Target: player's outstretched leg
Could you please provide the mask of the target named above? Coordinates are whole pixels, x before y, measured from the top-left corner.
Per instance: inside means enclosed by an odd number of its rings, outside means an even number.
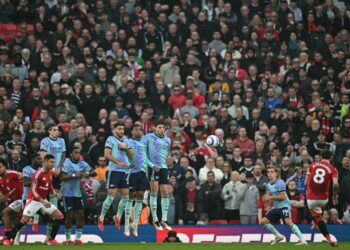
[[[319,230],[327,240],[329,244],[333,247],[335,247],[337,246],[337,242],[332,240],[329,233],[327,228],[327,224],[323,221],[321,214],[313,211],[314,210],[310,210],[310,211],[317,226]]]
[[[51,232],[50,237],[47,243],[49,245],[61,245],[61,244],[57,242],[55,238],[58,232],[60,224],[64,222],[64,217],[62,213],[57,209],[56,209],[49,215],[44,215],[48,217],[48,221],[51,218],[52,228]],[[53,220],[50,216],[52,216],[53,218]]]
[[[264,228],[275,236],[275,239],[271,242],[271,246],[272,245],[276,244],[284,239],[284,238],[270,222],[265,216],[261,221],[261,226],[264,227]]]
[[[104,220],[105,216],[107,213],[110,207],[114,200],[114,196],[111,195],[107,195],[106,199],[104,201],[102,206],[101,213],[98,220],[98,227],[101,232],[105,231],[104,230]]]
[[[127,202],[128,204],[129,196],[127,195],[123,195],[123,193],[120,201],[119,201],[117,214],[113,217],[115,222],[115,226],[118,231],[120,230],[120,221],[125,209]]]
[[[32,231],[34,232],[38,232],[39,230],[39,225],[38,227],[39,223],[39,215],[38,213],[34,215],[33,218]]]
[[[299,240],[296,244],[297,245],[307,245],[307,243],[304,238],[301,232],[298,227],[294,224],[290,218],[286,219],[285,220],[286,224],[288,225],[293,233],[296,234]]]

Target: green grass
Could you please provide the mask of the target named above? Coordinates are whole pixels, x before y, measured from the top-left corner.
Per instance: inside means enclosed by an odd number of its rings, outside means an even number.
[[[280,249],[286,250],[299,248],[293,244],[289,243],[283,243],[273,246],[269,244],[253,243],[237,244],[239,243],[217,244],[219,243],[207,244],[183,244],[179,243],[173,244],[155,244],[148,243],[144,244],[140,243],[136,244],[135,243],[115,244],[111,244],[105,243],[103,244],[86,244],[83,246],[59,246],[59,247],[34,244],[25,244],[18,246],[11,246],[11,249],[31,250],[35,250],[55,248],[60,250],[67,249],[65,250],[72,249],[97,250],[114,250],[118,249],[125,250],[164,250],[166,247],[166,250],[219,250],[232,250],[236,249],[243,250],[241,249],[268,250]],[[324,242],[325,243],[311,243],[307,246],[300,247],[300,248],[315,249],[319,250],[322,249],[332,249],[328,244]],[[340,243],[338,249],[350,249],[350,242],[345,243]]]

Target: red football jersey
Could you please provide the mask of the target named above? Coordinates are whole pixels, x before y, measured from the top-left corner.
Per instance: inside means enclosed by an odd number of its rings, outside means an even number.
[[[27,199],[29,200],[33,200],[40,201],[40,199],[46,199],[47,195],[52,192],[53,192],[52,181],[53,177],[53,173],[52,171],[46,172],[41,168],[35,172],[32,178],[32,181],[29,193],[28,192]]]
[[[0,189],[1,193],[5,195],[9,195],[7,202],[6,200],[7,205],[11,204],[13,201],[21,199],[21,198],[23,191],[23,183],[21,177],[21,173],[17,172],[18,171],[7,170],[5,176],[1,178],[0,179]]]
[[[329,188],[333,177],[338,177],[338,172],[336,168],[326,161],[321,161],[319,162],[315,162],[310,165],[307,173],[308,177],[308,184],[307,189],[306,196],[308,200],[325,200],[329,198]]]

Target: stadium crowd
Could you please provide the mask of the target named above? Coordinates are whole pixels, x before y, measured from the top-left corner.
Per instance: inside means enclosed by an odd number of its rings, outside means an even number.
[[[244,224],[258,223],[266,212],[262,197],[267,183],[266,169],[270,164],[279,167],[281,178],[287,183],[294,224],[310,222],[311,218],[306,208],[304,180],[309,164],[319,159],[320,151],[329,150],[334,154],[332,162],[339,172],[340,193],[338,206],[329,206],[323,218],[331,224],[350,223],[350,117],[349,106],[350,84],[350,20],[345,9],[338,9],[331,0],[180,0],[176,1],[156,0],[143,1],[135,0],[0,0],[0,24],[18,24],[18,31],[11,40],[6,40],[0,32],[0,157],[8,161],[8,169],[22,172],[40,150],[40,142],[46,135],[45,126],[54,123],[59,125],[60,135],[65,141],[67,152],[76,147],[81,148],[81,156],[94,169],[98,176],[86,178],[83,187],[86,200],[85,219],[88,224],[97,224],[97,218],[106,194],[106,183],[107,160],[103,154],[106,140],[116,123],[122,121],[125,125],[125,134],[130,137],[132,125],[138,121],[146,133],[151,132],[156,120],[163,119],[167,121],[166,133],[172,140],[171,155],[168,159],[170,190],[169,224],[239,223]],[[210,148],[206,143],[207,135],[216,134],[220,141],[218,148]],[[147,197],[141,219],[146,224],[149,213]],[[114,223],[110,214],[106,214],[107,223]]]

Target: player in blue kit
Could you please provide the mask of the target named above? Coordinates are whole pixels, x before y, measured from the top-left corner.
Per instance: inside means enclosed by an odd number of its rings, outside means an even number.
[[[61,172],[61,180],[63,181],[62,188],[62,192],[65,211],[66,212],[65,219],[65,224],[66,244],[71,245],[75,243],[71,239],[71,231],[73,219],[73,215],[75,214],[76,220],[76,231],[75,244],[80,245],[84,244],[81,239],[83,230],[84,218],[84,206],[82,194],[80,184],[81,186],[81,179],[86,178],[95,174],[95,172],[90,170],[91,168],[88,163],[80,159],[81,156],[79,148],[75,147],[71,150],[70,159],[66,159],[63,165]]]
[[[115,222],[117,231],[120,229],[120,220],[122,215],[129,200],[129,188],[127,182],[127,178],[130,166],[130,162],[133,158],[133,152],[129,144],[128,139],[124,135],[125,131],[125,127],[123,123],[116,123],[113,132],[114,135],[107,138],[105,145],[104,156],[109,162],[107,175],[106,173],[107,196],[102,206],[101,213],[99,217],[98,223],[98,227],[100,231],[104,231],[104,218],[114,200],[118,188],[122,197],[118,205],[118,209],[117,214],[113,218]]]
[[[10,204],[8,207],[3,210],[4,221],[10,221],[12,217],[13,218],[22,212],[24,208],[24,204],[26,204],[26,199],[27,195],[29,192],[33,175],[37,169],[41,167],[42,163],[42,161],[41,157],[38,153],[32,160],[32,164],[27,166],[23,168],[22,173],[23,189],[22,200],[17,200]],[[22,232],[24,228],[21,229],[21,230],[17,232],[16,236],[13,242],[14,245],[19,245],[20,241],[21,233]],[[6,218],[9,218],[9,220],[6,220]]]
[[[138,237],[138,222],[142,209],[144,194],[148,186],[148,182],[147,173],[148,166],[154,166],[154,164],[149,161],[147,153],[147,142],[143,134],[143,130],[140,124],[134,124],[131,131],[132,135],[132,139],[128,141],[130,141],[130,145],[134,152],[134,157],[131,164],[135,166],[131,169],[131,173],[129,179],[129,201],[125,210],[125,220],[129,221],[131,210],[132,209],[131,205],[135,200],[133,222],[130,226],[132,230],[135,237]],[[128,237],[130,236],[129,228],[125,227],[124,235]]]
[[[273,167],[267,167],[267,174],[269,182],[266,186],[267,193],[263,198],[264,201],[268,201],[272,208],[261,221],[261,225],[265,228],[270,232],[275,235],[275,239],[270,243],[273,245],[283,240],[284,238],[276,229],[271,223],[283,219],[290,228],[293,233],[296,234],[299,239],[298,243],[295,245],[307,245],[307,243],[304,239],[302,234],[297,226],[292,222],[291,217],[291,209],[288,197],[286,193],[286,186],[283,180],[277,178],[277,169]]]
[[[64,139],[59,137],[59,129],[58,125],[52,124],[47,126],[48,136],[42,139],[40,146],[40,154],[43,160],[47,154],[53,155],[55,162],[53,171],[54,171],[53,187],[55,192],[58,193],[61,187],[61,182],[59,178],[63,163],[66,157],[66,148]],[[33,231],[36,232],[38,231],[38,215],[35,215],[32,227]],[[57,207],[58,201],[56,197],[50,194],[50,202]],[[51,232],[52,225],[49,222],[47,225],[47,237],[45,241],[49,239]]]
[[[169,180],[167,163],[167,159],[170,152],[171,146],[171,142],[170,138],[165,135],[165,122],[160,120],[156,123],[155,128],[155,132],[146,135],[147,145],[147,151],[149,160],[153,163],[152,170],[150,185],[151,192],[150,201],[151,211],[153,219],[153,223],[157,231],[158,230],[162,230],[164,228],[171,231],[171,227],[167,224],[167,220],[169,205],[169,190],[168,185]],[[160,223],[157,216],[157,197],[160,188],[161,196],[162,219]]]

